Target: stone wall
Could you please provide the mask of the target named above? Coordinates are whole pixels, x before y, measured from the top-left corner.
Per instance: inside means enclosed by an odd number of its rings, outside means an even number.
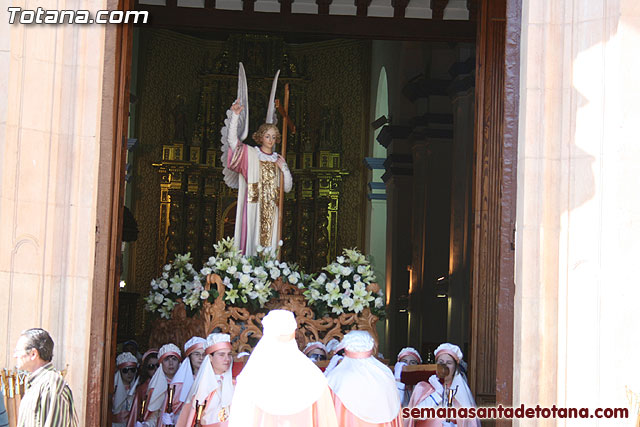
[[[98,184],[111,159],[103,153],[111,153],[113,112],[114,37],[116,26],[92,25],[9,25],[9,13],[4,7],[0,12],[0,237],[0,314],[0,368],[15,366],[13,351],[20,332],[31,327],[42,327],[50,332],[55,342],[54,365],[56,369],[68,369],[67,380],[71,385],[80,421],[84,424],[86,404],[92,293],[96,249],[99,238],[97,214]],[[84,1],[57,3],[59,9],[115,9],[116,1]],[[12,1],[12,5],[27,8],[38,5]]]
[[[640,64],[637,48],[640,44],[640,5],[634,0],[603,2],[599,0],[571,1],[551,1],[525,0],[523,4],[518,169],[514,374],[514,405],[519,403],[576,407],[627,407],[625,385],[640,392],[640,371],[633,366],[640,350],[640,339],[637,333],[640,292],[635,270],[640,254],[640,204],[637,169],[640,158],[640,107],[637,102],[640,92],[637,74]],[[536,420],[518,425],[565,425],[559,420]],[[611,425],[629,425],[617,419]]]

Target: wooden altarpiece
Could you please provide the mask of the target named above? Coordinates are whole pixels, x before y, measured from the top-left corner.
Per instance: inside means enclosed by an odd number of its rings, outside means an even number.
[[[312,81],[307,75],[304,64],[299,64],[288,52],[283,39],[266,36],[239,35],[230,37],[222,54],[207,60],[199,77],[199,98],[193,102],[178,95],[170,118],[172,136],[163,146],[161,159],[153,164],[161,178],[159,191],[160,201],[157,268],[159,268],[177,253],[191,253],[196,263],[213,255],[213,244],[224,237],[233,236],[237,190],[231,189],[223,182],[220,134],[226,112],[236,95],[238,62],[242,62],[247,71],[250,111],[250,135],[245,142],[250,142],[251,134],[264,119],[272,80],[276,70],[281,69],[277,97],[282,99],[284,84],[291,86],[290,115],[299,130],[289,139],[286,158],[293,176],[294,188],[286,195],[283,224],[283,259],[295,262],[308,272],[321,268],[338,255],[338,225],[343,182],[349,174],[342,166],[342,138],[339,126],[335,125],[337,110],[317,104],[309,99],[308,88]],[[311,124],[310,115],[321,118],[315,130]]]

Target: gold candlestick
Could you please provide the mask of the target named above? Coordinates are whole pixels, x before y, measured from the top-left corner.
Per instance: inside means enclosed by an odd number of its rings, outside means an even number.
[[[168,385],[168,390],[167,388],[168,396],[167,400],[166,413],[168,414],[172,414],[173,412],[173,404],[176,386],[174,385]]]
[[[138,415],[138,421],[142,422],[143,420],[144,422],[144,417],[146,406],[147,401],[147,397],[145,396],[141,402],[140,411]]]
[[[169,384],[167,388],[168,396],[166,411],[168,413],[172,413],[173,411],[173,402],[175,390],[176,385],[171,386]]]
[[[454,397],[457,393],[458,389],[457,385],[455,389],[448,388],[446,391],[446,398],[447,408],[455,406],[453,404]],[[446,420],[447,422],[451,422],[452,420],[448,418]]]
[[[455,390],[449,388],[447,391],[447,406],[449,407],[453,406],[453,401],[454,397],[457,393],[458,386],[457,385]]]
[[[196,399],[196,412],[195,427],[201,427],[201,421],[204,409],[206,406],[207,401],[205,400],[203,404],[199,404],[199,403]]]

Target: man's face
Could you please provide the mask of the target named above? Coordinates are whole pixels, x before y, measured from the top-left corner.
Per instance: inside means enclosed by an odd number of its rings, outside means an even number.
[[[14,352],[14,356],[16,360],[16,365],[18,369],[23,370],[30,372],[36,370],[38,355],[38,353],[36,349],[25,350],[27,342],[27,337],[21,335],[16,344]]]
[[[189,355],[190,361],[194,374],[198,371],[201,365],[204,358],[204,350],[199,349],[194,351]]]
[[[229,349],[223,349],[215,352],[211,355],[211,361],[215,374],[220,375],[226,372],[230,368],[232,359],[231,355],[232,351]]]
[[[163,371],[166,376],[172,379],[179,367],[179,360],[175,355],[171,355],[165,358],[161,361]]]

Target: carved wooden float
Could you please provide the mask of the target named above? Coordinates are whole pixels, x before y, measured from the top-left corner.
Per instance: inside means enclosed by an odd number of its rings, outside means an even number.
[[[190,338],[194,336],[205,337],[213,331],[217,331],[230,334],[234,352],[250,352],[262,334],[262,319],[270,309],[287,309],[294,313],[298,326],[296,333],[296,340],[301,350],[308,342],[319,341],[325,344],[333,338],[340,340],[351,329],[366,330],[371,333],[377,344],[378,338],[376,327],[377,317],[367,308],[360,313],[344,313],[335,317],[325,317],[316,319],[313,310],[309,307],[301,289],[283,281],[279,278],[270,285],[278,292],[278,297],[272,299],[266,303],[264,308],[254,313],[245,308],[227,305],[224,300],[225,287],[219,275],[213,274],[207,277],[207,290],[215,284],[219,294],[213,303],[205,302],[201,310],[193,317],[187,317],[184,304],[175,306],[171,320],[157,320],[152,328],[149,345],[156,348],[170,342],[182,346]]]

